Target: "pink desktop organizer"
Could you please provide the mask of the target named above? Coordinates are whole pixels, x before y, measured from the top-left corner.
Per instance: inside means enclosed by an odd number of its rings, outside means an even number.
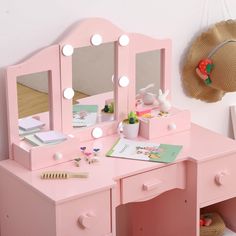
[[[140,136],[141,136],[147,139],[152,139],[172,134],[190,129],[190,125],[191,121],[190,112],[187,110],[181,110],[174,108],[172,108],[166,116],[149,118],[140,118],[140,128],[139,132]]]

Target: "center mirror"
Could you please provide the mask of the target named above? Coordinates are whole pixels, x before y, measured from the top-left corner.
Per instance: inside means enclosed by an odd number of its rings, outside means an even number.
[[[72,124],[74,128],[88,127],[103,122],[115,120],[114,111],[114,86],[113,81],[115,66],[115,42],[110,43],[106,43],[98,46],[90,46],[78,48],[75,49],[72,58],[72,78],[73,90],[75,91],[75,95],[73,99],[73,106],[72,110],[73,114],[73,119]]]

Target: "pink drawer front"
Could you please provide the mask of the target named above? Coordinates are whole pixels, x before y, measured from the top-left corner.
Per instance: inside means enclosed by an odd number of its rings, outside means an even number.
[[[56,211],[57,232],[57,236],[74,236],[78,235],[89,236],[106,236],[111,235],[111,210],[110,191],[108,190],[106,191],[100,192],[93,195],[86,196],[78,199],[66,202],[57,206]]]
[[[169,190],[177,188],[184,189],[185,187],[186,179],[185,164],[183,161],[182,163],[178,163],[170,165],[157,169],[146,172],[132,176],[122,179],[121,183],[122,187],[122,191],[121,196],[123,205],[125,203],[150,199],[160,194]]]
[[[202,163],[199,166],[198,176],[199,202],[202,207],[208,204],[212,204],[219,201],[225,200],[231,197],[236,194],[236,186],[235,182],[236,176],[236,155],[230,155],[223,157],[219,158]]]
[[[190,129],[190,125],[191,121],[190,116],[190,112],[187,110],[178,110],[173,108],[170,112],[170,114],[166,117],[156,117],[148,119],[141,119],[140,122],[140,128],[139,135],[147,139],[151,139],[156,138],[167,135],[173,134],[177,132],[179,132]]]

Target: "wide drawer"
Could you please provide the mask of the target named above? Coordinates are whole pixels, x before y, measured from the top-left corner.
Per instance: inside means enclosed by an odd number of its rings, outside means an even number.
[[[111,235],[111,207],[110,190],[105,191],[74,200],[66,202],[57,206],[56,211],[57,233],[58,236],[74,236],[78,235],[89,236],[104,236]]]
[[[169,190],[177,188],[184,189],[186,184],[186,172],[185,163],[181,162],[166,166],[146,172],[125,178],[121,180],[121,195],[122,203],[126,203],[130,202],[146,200],[154,197],[160,194]]]
[[[236,186],[235,182],[236,176],[236,155],[230,155],[228,156],[222,157],[199,164],[198,175],[199,203],[202,204],[205,202],[211,202],[211,204],[215,202],[224,200],[233,196],[236,192]]]

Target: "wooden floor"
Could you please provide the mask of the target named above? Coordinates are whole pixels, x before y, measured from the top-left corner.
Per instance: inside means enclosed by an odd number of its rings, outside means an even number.
[[[33,115],[38,113],[45,112],[49,110],[49,105],[48,94],[41,92],[38,91],[18,83],[17,84],[18,102],[19,118],[20,118]],[[73,99],[73,104],[78,99],[85,97],[88,95],[75,91],[75,95]]]

